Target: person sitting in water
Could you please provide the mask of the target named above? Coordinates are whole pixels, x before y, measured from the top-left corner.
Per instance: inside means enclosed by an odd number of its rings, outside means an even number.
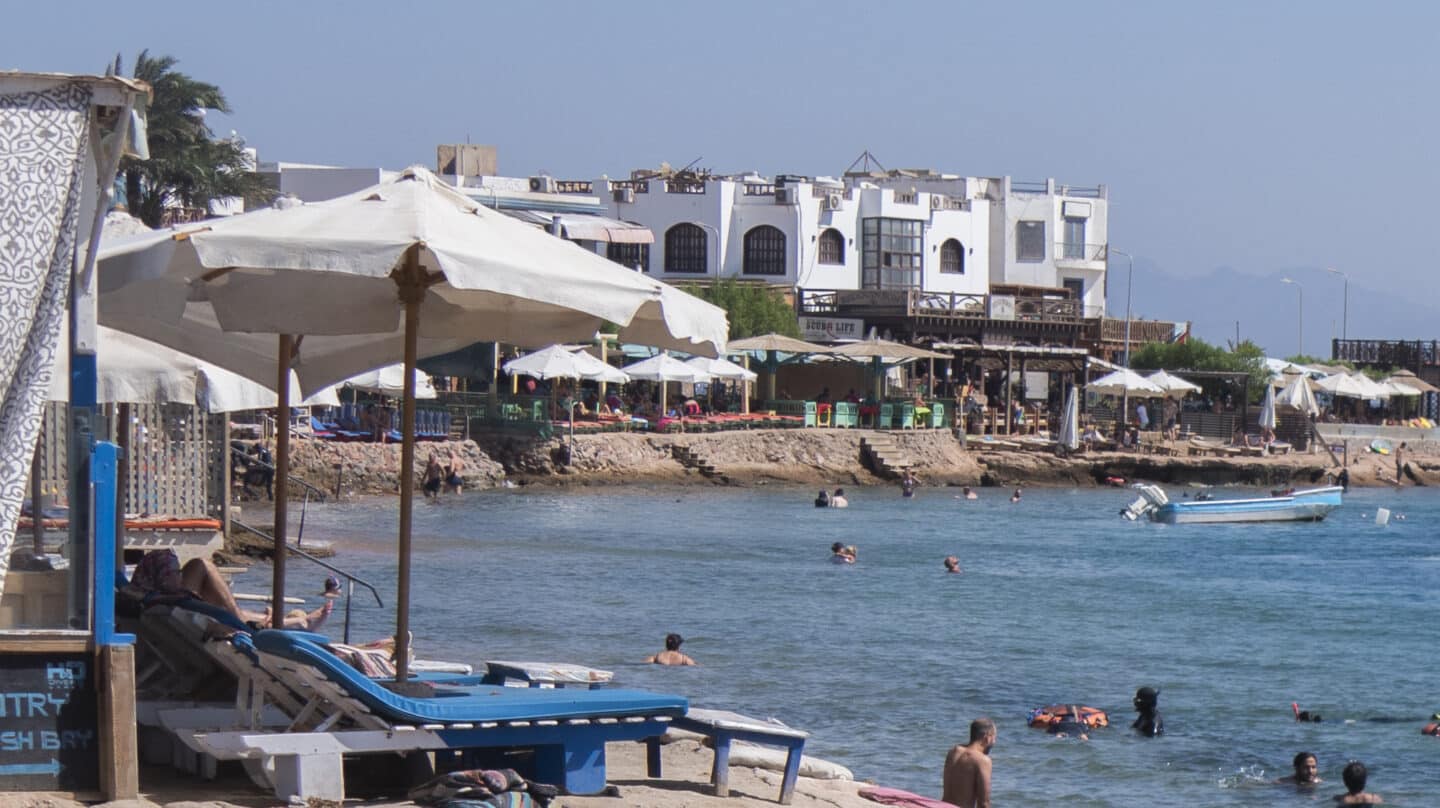
[[[1293,760],[1294,774],[1280,778],[1277,782],[1281,784],[1293,784],[1299,786],[1311,786],[1324,782],[1318,775],[1318,761],[1315,754],[1303,751],[1296,754]]]
[[[952,555],[946,557],[943,562],[947,573],[954,574],[958,574],[962,572],[957,556]]]
[[[1163,734],[1164,730],[1163,720],[1158,710],[1158,690],[1147,686],[1139,688],[1133,700],[1133,704],[1138,713],[1138,717],[1132,725],[1132,729],[1147,737],[1153,737]]]
[[[837,541],[832,544],[831,549],[832,554],[831,560],[837,563],[842,563],[853,564],[856,560],[856,549],[853,545],[847,546]]]
[[[444,475],[436,453],[432,451],[427,462],[422,474],[422,492],[427,498],[439,496]]]
[[[978,496],[972,488],[968,486],[962,486],[962,494],[956,497],[959,498],[969,500],[974,500],[978,499]]]
[[[843,488],[836,488],[830,499],[829,506],[835,508],[844,508],[848,507],[848,500],[844,493]]]
[[[814,502],[815,507],[820,508],[827,508],[831,504],[829,495],[826,490],[821,489],[818,494]]]
[[[1383,804],[1383,798],[1378,794],[1366,792],[1365,788],[1369,772],[1361,761],[1351,761],[1342,772],[1342,778],[1347,790],[1346,794],[1336,795],[1335,800],[1338,804],[1346,805],[1363,804]]]
[[[646,658],[644,663],[672,666],[696,666],[697,664],[693,659],[679,650],[684,640],[678,633],[670,633],[665,636],[665,650],[659,653]]]
[[[908,468],[904,473],[901,480],[902,496],[906,498],[914,497],[916,487],[919,483],[918,479]]]
[[[1022,497],[1022,488],[1016,488],[1012,496],[1010,501],[1013,503],[1017,503],[1021,501]]]

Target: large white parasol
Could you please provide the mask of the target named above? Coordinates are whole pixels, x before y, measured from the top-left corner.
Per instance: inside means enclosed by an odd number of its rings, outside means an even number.
[[[1146,398],[1156,398],[1165,396],[1166,391],[1151,381],[1132,370],[1122,368],[1090,382],[1087,386],[1087,391],[1102,395],[1111,395],[1118,396],[1125,395]]]
[[[473,202],[422,168],[414,167],[380,185],[326,202],[254,212],[171,235],[147,236],[101,251],[100,321],[192,353],[257,380],[264,380],[267,345],[274,379],[293,366],[307,392],[401,357],[407,369],[403,399],[396,636],[399,679],[408,675],[411,532],[414,482],[415,361],[481,340],[533,344],[589,339],[605,321],[619,325],[623,338],[714,356],[723,349],[728,328],[723,311]],[[273,611],[278,621],[284,613],[286,486],[276,487]],[[288,431],[277,436],[277,466],[283,478],[288,461]]]
[[[1145,378],[1164,391],[1165,395],[1170,398],[1183,398],[1187,395],[1201,391],[1201,387],[1180,377],[1173,375],[1162,369]]]

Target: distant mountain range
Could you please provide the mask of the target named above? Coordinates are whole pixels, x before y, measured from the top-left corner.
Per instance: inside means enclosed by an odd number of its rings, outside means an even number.
[[[1270,357],[1294,356],[1299,346],[1299,296],[1296,285],[1283,283],[1281,279],[1288,276],[1300,284],[1304,300],[1304,354],[1326,358],[1331,355],[1331,338],[1342,336],[1343,278],[1323,270],[1303,269],[1267,275],[1250,275],[1224,266],[1202,275],[1183,277],[1167,273],[1142,260],[1136,262],[1131,310],[1136,319],[1191,321],[1194,336],[1223,347],[1238,336],[1261,345]],[[1348,335],[1350,339],[1440,340],[1440,293],[1428,292],[1407,297],[1366,287],[1352,275],[1349,286]],[[1124,318],[1126,286],[1122,263],[1120,272],[1113,272],[1108,293],[1108,312],[1113,317]]]

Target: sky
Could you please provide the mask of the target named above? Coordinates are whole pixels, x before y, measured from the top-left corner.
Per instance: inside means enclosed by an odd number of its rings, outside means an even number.
[[[0,31],[0,69],[98,74],[120,53],[127,72],[139,50],[177,57],[180,71],[222,87],[234,112],[208,118],[217,135],[238,132],[262,159],[393,168],[435,162],[435,145],[468,141],[496,145],[501,174],[589,179],[667,163],[719,170],[838,176],[866,149],[886,167],[928,167],[953,173],[1109,187],[1111,245],[1135,255],[1130,307],[1137,317],[1193,322],[1196,335],[1221,344],[1239,334],[1277,355],[1329,355],[1329,338],[1440,339],[1440,302],[1428,199],[1440,180],[1434,145],[1440,125],[1440,4],[1307,2],[904,2],[789,1],[496,3],[291,0],[285,3],[84,2],[8,4]],[[1110,313],[1124,316],[1126,265],[1111,259]]]

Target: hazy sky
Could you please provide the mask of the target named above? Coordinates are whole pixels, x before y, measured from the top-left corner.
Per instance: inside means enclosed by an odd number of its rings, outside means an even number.
[[[224,88],[235,114],[211,117],[218,135],[235,129],[266,159],[393,167],[434,163],[435,144],[468,141],[498,145],[501,173],[522,176],[544,169],[559,177],[622,176],[632,168],[693,162],[714,170],[838,174],[867,148],[887,167],[930,167],[963,174],[1110,186],[1112,244],[1136,255],[1135,314],[1195,321],[1206,339],[1233,337],[1235,325],[1166,294],[1167,275],[1190,282],[1215,272],[1235,296],[1276,300],[1274,319],[1242,324],[1244,335],[1293,353],[1298,296],[1278,278],[1293,273],[1305,283],[1305,350],[1325,355],[1343,304],[1341,280],[1321,270],[1337,266],[1351,276],[1350,337],[1440,339],[1440,322],[1427,333],[1386,333],[1383,312],[1371,312],[1377,330],[1357,331],[1357,297],[1400,298],[1424,311],[1421,327],[1439,310],[1431,190],[1440,187],[1440,163],[1433,157],[1440,113],[1440,3],[1246,2],[760,2],[348,2],[160,3],[11,3],[0,28],[0,69],[97,73],[121,51],[127,71],[139,49],[176,56],[183,71]],[[1109,297],[1123,315],[1124,278],[1116,277]]]

